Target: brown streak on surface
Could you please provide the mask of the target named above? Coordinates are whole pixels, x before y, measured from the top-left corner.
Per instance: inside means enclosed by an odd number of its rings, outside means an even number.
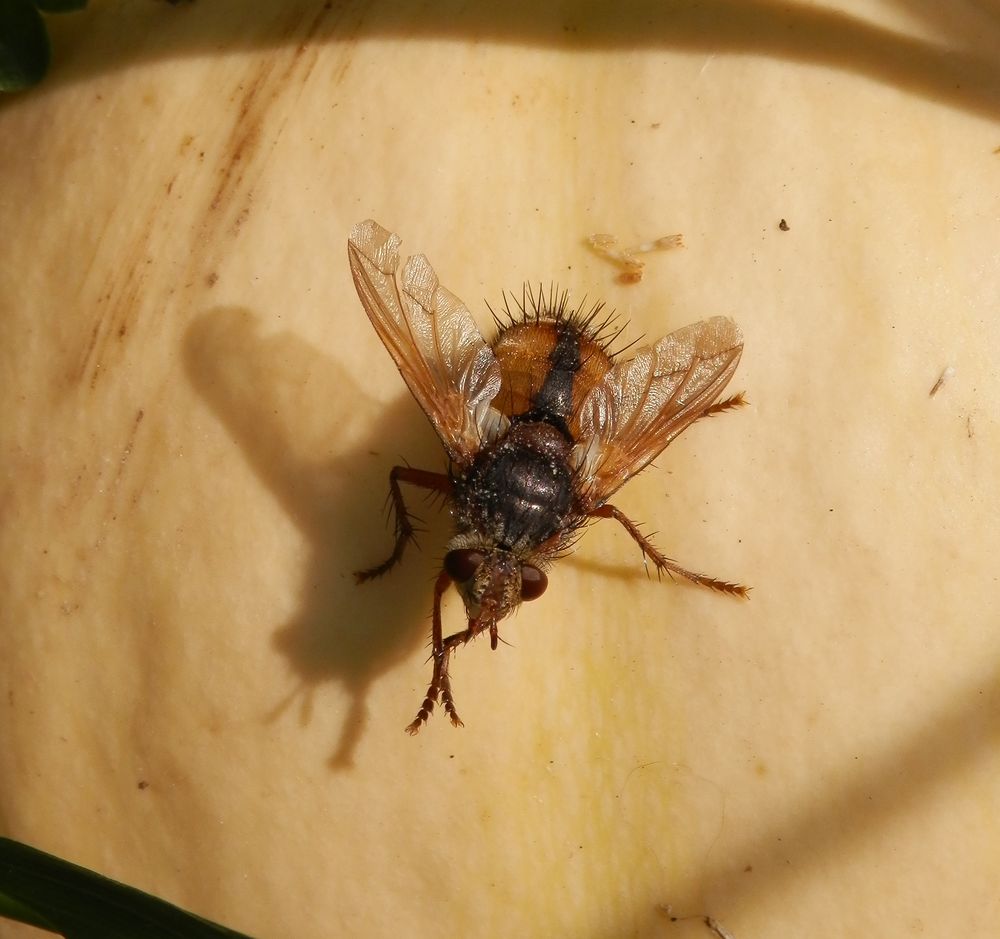
[[[99,298],[90,308],[94,321],[75,368],[70,368],[70,383],[95,389],[104,372],[123,359],[145,309],[146,268],[157,258],[156,221],[167,198],[193,191],[185,175],[192,157],[216,167],[200,213],[194,220],[195,239],[203,250],[192,252],[188,277],[182,271],[175,281],[182,285],[212,286],[218,278],[218,265],[229,238],[236,238],[252,216],[254,191],[265,169],[264,160],[280,139],[289,114],[315,67],[319,54],[314,38],[325,30],[333,6],[322,6],[318,9],[289,11],[277,28],[292,41],[284,52],[260,59],[250,76],[232,87],[231,127],[220,130],[219,145],[194,153],[195,137],[188,132],[180,136],[176,164],[156,188],[156,197],[140,207],[135,207],[134,233],[127,238],[127,249],[96,292]]]
[[[238,101],[234,122],[220,160],[219,179],[210,200],[207,215],[225,212],[231,218],[210,224],[207,216],[202,227],[206,237],[219,226],[235,237],[250,216],[254,189],[261,174],[259,157],[262,151],[268,153],[274,148],[286,122],[283,118],[269,135],[264,132],[265,121],[287,93],[298,94],[315,66],[318,54],[308,42],[319,30],[326,13],[324,8],[302,29],[303,17],[296,12],[290,16],[281,32],[290,37],[303,32],[303,39],[293,48],[283,68],[280,57],[274,56],[262,61],[258,71],[248,83],[239,84],[233,96],[234,103]]]
[[[95,330],[95,340],[91,345],[81,367],[80,380],[86,382],[93,391],[102,373],[124,355],[125,339],[131,326],[141,311],[142,290],[150,260],[153,220],[151,215],[147,220],[145,228],[130,241],[128,254],[124,264],[113,269],[108,279],[104,295],[109,302]]]
[[[93,354],[96,347],[100,330],[102,320],[98,319],[94,324],[91,330],[90,339],[83,353],[81,363],[73,378],[75,383],[81,381],[86,370],[87,364]],[[109,298],[105,296],[98,299],[99,303]]]
[[[82,353],[77,367],[70,376],[71,384],[85,384],[94,389],[103,371],[124,354],[125,339],[135,321],[143,283],[149,259],[153,220],[151,216],[142,230],[129,240],[127,256],[108,273],[105,284],[92,308],[95,319],[88,342]]]
[[[133,451],[138,430],[141,423],[144,417],[144,409],[139,409],[136,413],[133,423],[125,442],[119,462],[119,466],[111,486],[111,495],[117,490],[125,471],[126,466]]]

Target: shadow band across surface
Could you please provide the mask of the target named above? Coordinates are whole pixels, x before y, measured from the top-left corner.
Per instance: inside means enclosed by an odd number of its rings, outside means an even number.
[[[916,95],[984,116],[1000,116],[1000,5],[994,0],[953,0],[947,4],[925,0],[898,0],[897,5],[910,20],[925,23],[933,41],[906,34],[849,14],[804,3],[781,3],[762,0],[644,0],[626,6],[595,2],[549,7],[524,2],[502,5],[451,1],[429,4],[415,0],[314,0],[310,2],[249,4],[229,0],[210,4],[148,4],[96,6],[80,14],[50,18],[54,63],[44,89],[151,61],[273,48],[301,49],[304,45],[386,38],[490,41],[564,50],[657,50],[690,54],[758,56],[852,72]]]

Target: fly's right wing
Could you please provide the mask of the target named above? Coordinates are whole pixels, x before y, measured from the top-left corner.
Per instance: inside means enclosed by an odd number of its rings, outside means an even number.
[[[676,330],[650,347],[641,348],[632,359],[616,364],[583,400],[579,414],[579,442],[572,452],[589,508],[600,507],[621,485],[651,462],[678,434],[710,409],[734,373],[743,349],[742,333],[732,319],[717,317]]]
[[[368,316],[410,390],[439,435],[452,461],[467,466],[484,443],[497,437],[507,427],[507,419],[490,405],[501,387],[501,369],[464,303],[440,284],[425,255],[411,256],[404,266],[401,279],[397,278],[400,238],[370,219],[355,226],[349,235],[348,250],[350,266],[357,292]]]

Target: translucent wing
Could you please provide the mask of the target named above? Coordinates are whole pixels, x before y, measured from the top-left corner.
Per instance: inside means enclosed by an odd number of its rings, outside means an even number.
[[[355,226],[349,237],[348,250],[350,266],[358,295],[375,329],[396,364],[409,389],[437,431],[452,460],[461,464],[468,463],[485,441],[494,438],[507,422],[490,404],[501,387],[501,370],[465,305],[441,284],[424,255],[410,257],[404,266],[401,279],[397,279],[400,238],[370,219]]]
[[[642,348],[632,359],[616,364],[582,402],[579,418],[579,441],[572,455],[581,475],[590,506],[599,506],[628,479],[650,463],[672,440],[711,406],[733,375],[742,351],[742,333],[734,322],[721,316],[682,328],[651,346]]]

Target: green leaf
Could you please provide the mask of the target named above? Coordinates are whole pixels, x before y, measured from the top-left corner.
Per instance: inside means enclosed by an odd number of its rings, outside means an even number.
[[[0,837],[0,914],[63,934],[68,939],[251,939],[246,936],[196,916],[153,896],[16,841]]]
[[[49,65],[50,51],[47,33],[41,16],[36,8],[27,0],[0,0],[0,91],[17,91],[34,85],[43,77]]]
[[[56,931],[53,925],[30,908],[4,893],[0,892],[0,916],[20,922],[26,923],[52,932]]]

